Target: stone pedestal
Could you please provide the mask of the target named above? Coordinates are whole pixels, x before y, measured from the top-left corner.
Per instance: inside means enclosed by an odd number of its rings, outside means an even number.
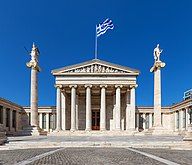
[[[190,124],[189,123],[187,132],[183,139],[185,141],[192,141],[192,124]]]
[[[0,145],[4,144],[7,140],[6,134],[4,128],[2,124],[0,124]]]

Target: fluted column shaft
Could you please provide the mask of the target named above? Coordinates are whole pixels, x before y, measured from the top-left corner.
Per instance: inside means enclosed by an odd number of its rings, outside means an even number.
[[[57,92],[56,105],[56,114],[57,112],[56,117],[56,129],[57,131],[61,130],[61,87],[62,86],[58,85],[55,87],[57,88]]]
[[[135,130],[135,90],[136,86],[132,86],[131,89],[130,101],[131,107],[130,120],[131,120],[130,124],[130,128],[131,130]]]
[[[38,92],[37,77],[38,70],[32,67],[31,70],[31,104],[30,102],[31,106],[31,124],[30,122],[31,126],[39,127],[38,126]]]
[[[46,113],[46,130],[49,131],[49,113]]]
[[[91,116],[91,87],[93,86],[89,85],[84,86],[86,87],[86,131],[90,131],[91,129],[91,125],[92,121]]]
[[[116,121],[115,119],[116,125],[116,130],[120,130],[121,128],[121,123],[120,125],[121,120],[120,122],[121,118],[121,88],[120,90],[121,86],[119,85],[114,86],[116,87]]]
[[[160,127],[162,126],[161,121],[161,72],[160,68],[156,68],[158,69],[154,72],[154,126],[156,127]]]
[[[76,89],[77,85],[72,85],[70,86],[71,88],[71,131],[75,131],[76,129]]]
[[[101,87],[101,103],[100,118],[100,130],[106,130],[106,86],[107,88],[106,84],[104,87],[103,85],[99,87]]]

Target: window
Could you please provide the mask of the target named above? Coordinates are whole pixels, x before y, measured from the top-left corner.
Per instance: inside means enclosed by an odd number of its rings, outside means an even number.
[[[0,106],[0,124],[3,124],[3,106]]]
[[[154,112],[152,115],[152,127],[154,124]]]
[[[143,129],[143,119],[142,114],[139,114],[139,129]]]
[[[31,113],[28,113],[28,117],[29,125],[31,124]]]
[[[6,110],[6,127],[10,127],[10,109],[8,107]]]
[[[13,115],[12,118],[12,127],[15,128],[16,128],[16,111],[14,110],[12,114]]]
[[[46,113],[42,113],[42,129],[46,129]]]
[[[161,113],[161,125],[163,125],[163,113]]]

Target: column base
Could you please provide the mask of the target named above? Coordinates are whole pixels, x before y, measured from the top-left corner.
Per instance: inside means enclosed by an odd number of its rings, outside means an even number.
[[[42,130],[40,127],[36,126],[28,126],[24,128],[22,132],[19,133],[22,135],[27,135],[30,136],[28,135],[34,136],[47,135],[47,131]]]
[[[7,136],[6,135],[5,130],[2,124],[0,124],[0,145],[4,144],[7,140]]]
[[[149,130],[146,130],[145,134],[148,135],[169,135],[173,134],[173,130],[168,130],[170,129],[165,128],[162,126],[152,126],[154,127],[147,129]]]
[[[183,139],[183,141],[192,141],[192,124],[189,124],[188,127],[188,129]]]

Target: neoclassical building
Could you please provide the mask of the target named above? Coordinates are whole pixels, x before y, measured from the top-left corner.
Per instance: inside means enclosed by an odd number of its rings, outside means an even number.
[[[57,103],[56,107],[57,119],[56,130],[69,130],[73,131],[78,130],[84,130],[88,131],[93,130],[135,130],[135,89],[137,86],[137,77],[139,74],[138,70],[125,67],[96,59],[78,64],[58,69],[52,71],[52,73],[55,77],[55,85],[57,92]]]
[[[135,134],[140,134],[145,133],[153,127],[154,119],[154,107],[144,107],[135,105],[135,92],[137,85],[137,76],[140,74],[138,70],[114,64],[97,59],[95,59],[82,63],[53,70],[52,73],[55,78],[55,82],[56,96],[56,106],[50,106],[38,107],[38,124],[40,128],[48,132],[61,132],[96,131],[118,131],[131,132]],[[188,128],[188,126],[192,121],[192,98],[188,96],[188,98],[178,103],[167,107],[162,107],[161,112],[161,122],[162,126],[174,134],[185,133]],[[30,125],[31,113],[29,106],[23,107],[16,104],[5,99],[1,98],[0,101],[0,125],[4,126],[7,133],[15,135],[22,134],[26,127]]]

